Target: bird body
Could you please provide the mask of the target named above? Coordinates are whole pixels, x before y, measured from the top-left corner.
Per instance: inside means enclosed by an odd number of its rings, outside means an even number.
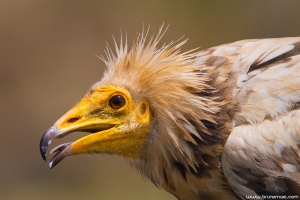
[[[43,158],[46,159],[46,150],[52,139],[64,136],[68,133],[79,130],[87,131],[92,133],[72,143],[61,144],[50,152],[56,154],[49,163],[51,168],[67,156],[88,153],[97,153],[116,154],[124,157],[142,176],[151,181],[157,186],[166,190],[182,200],[197,199],[246,199],[250,194],[258,199],[265,195],[300,195],[300,121],[298,121],[300,96],[300,38],[289,38],[245,40],[210,48],[199,52],[190,52],[180,53],[179,49],[185,42],[173,43],[157,48],[163,33],[161,28],[159,34],[146,42],[146,34],[138,37],[131,50],[128,50],[127,43],[116,46],[115,56],[110,48],[106,49],[107,58],[102,57],[108,68],[102,79],[91,88],[82,101],[63,116],[49,129],[44,134],[39,145]]]

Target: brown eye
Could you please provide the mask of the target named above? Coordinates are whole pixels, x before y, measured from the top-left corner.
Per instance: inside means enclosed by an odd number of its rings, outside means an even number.
[[[109,104],[111,108],[118,109],[124,106],[125,104],[125,100],[123,96],[119,95],[116,95],[114,96],[109,100]]]

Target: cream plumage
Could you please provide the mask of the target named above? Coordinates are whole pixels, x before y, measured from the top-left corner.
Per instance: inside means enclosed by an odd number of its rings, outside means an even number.
[[[40,145],[42,155],[45,160],[47,147],[53,138],[60,137],[77,130],[82,130],[95,133],[86,136],[72,143],[62,144],[51,151],[57,153],[50,162],[51,168],[67,156],[86,153],[104,153],[122,155],[146,178],[181,199],[246,199],[248,195],[300,195],[300,125],[298,105],[300,101],[300,38],[290,38],[246,40],[211,48],[195,53],[190,52],[180,53],[179,49],[186,41],[176,44],[171,43],[158,48],[158,44],[163,34],[161,29],[159,34],[148,42],[143,34],[138,37],[130,51],[126,43],[116,47],[116,55],[108,48],[107,59],[103,58],[108,68],[101,81],[95,84],[85,96],[82,101],[68,112],[43,134]]]

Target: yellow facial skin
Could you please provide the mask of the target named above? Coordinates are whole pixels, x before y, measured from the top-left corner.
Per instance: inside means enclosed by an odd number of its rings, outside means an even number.
[[[79,139],[70,145],[71,155],[90,153],[100,153],[117,154],[125,157],[136,158],[141,154],[146,140],[150,122],[150,115],[149,104],[146,99],[141,99],[137,101],[134,101],[129,92],[125,89],[114,86],[102,86],[90,92],[74,107],[59,119],[55,124],[58,130],[63,133],[79,130],[86,130],[95,132]],[[125,99],[125,104],[119,108],[113,108],[110,104],[110,99],[118,94]]]

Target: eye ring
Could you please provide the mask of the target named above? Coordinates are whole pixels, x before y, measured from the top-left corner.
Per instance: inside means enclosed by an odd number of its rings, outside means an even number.
[[[123,107],[124,106],[126,102],[125,98],[121,95],[114,95],[114,97],[113,95],[109,101],[109,106],[114,109],[118,109]]]

